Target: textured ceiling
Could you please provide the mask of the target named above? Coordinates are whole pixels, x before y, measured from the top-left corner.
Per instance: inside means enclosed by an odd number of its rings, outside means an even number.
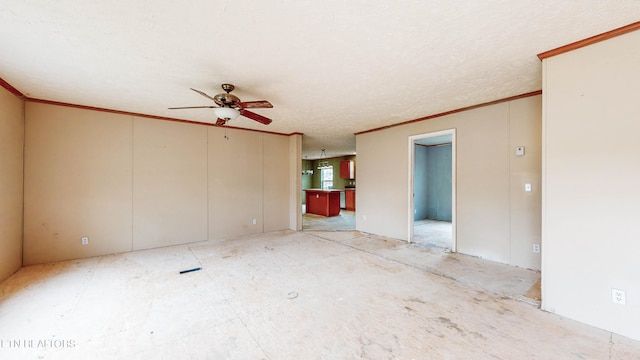
[[[324,1],[102,0],[85,1],[69,0],[1,0],[0,5],[0,77],[27,96],[40,99],[205,122],[215,121],[212,109],[168,110],[170,106],[211,105],[210,101],[189,90],[190,86],[213,95],[221,92],[220,83],[229,82],[237,86],[233,93],[244,101],[267,99],[275,108],[254,111],[275,120],[268,127],[241,117],[229,123],[233,126],[284,133],[303,132],[303,155],[315,159],[325,147],[329,157],[355,152],[355,132],[362,131],[541,89],[541,64],[536,54],[638,21],[640,14],[640,0],[597,1],[593,0],[477,1]]]

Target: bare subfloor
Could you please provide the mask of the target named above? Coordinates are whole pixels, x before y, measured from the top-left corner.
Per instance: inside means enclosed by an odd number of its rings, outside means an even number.
[[[285,231],[26,267],[0,285],[0,359],[113,359],[391,359],[637,359],[640,354],[639,342],[539,310],[535,300],[525,297],[539,279],[539,273],[353,231],[331,232],[299,232]],[[198,267],[202,270],[182,274],[178,271]]]
[[[355,212],[342,209],[341,208],[339,216],[327,217],[320,215],[306,213],[303,204],[303,230],[307,231],[311,230],[316,231],[334,231],[355,230]]]
[[[414,221],[414,232],[413,241],[417,244],[426,247],[437,247],[449,250],[452,250],[452,222],[448,221],[443,221],[428,219],[421,220]]]

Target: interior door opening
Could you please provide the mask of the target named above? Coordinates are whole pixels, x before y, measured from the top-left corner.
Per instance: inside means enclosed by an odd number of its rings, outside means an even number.
[[[442,249],[446,251],[456,252],[456,238],[455,234],[456,222],[455,152],[456,147],[455,138],[455,129],[410,136],[409,138],[409,208],[408,241],[425,247]]]
[[[302,159],[302,231],[350,231],[355,230],[355,206],[356,186],[355,155],[345,155],[329,158],[323,157],[312,160]],[[324,209],[328,209],[325,213]]]

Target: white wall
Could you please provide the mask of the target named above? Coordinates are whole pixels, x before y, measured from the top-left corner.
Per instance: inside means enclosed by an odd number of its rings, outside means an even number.
[[[26,265],[143,249],[290,228],[290,157],[300,153],[290,154],[290,136],[234,129],[225,129],[211,126],[167,121],[32,102],[27,101],[25,113],[26,129],[25,136],[24,261]],[[82,236],[89,236],[89,245],[81,245]]]
[[[23,157],[24,135],[24,105],[23,101],[0,86],[0,229],[0,281],[4,280],[20,268],[22,264],[22,233],[23,211]]]
[[[409,136],[455,128],[457,140],[457,251],[499,262],[535,269],[540,269],[540,255],[532,252],[532,245],[540,241],[540,217],[540,187],[535,185],[532,192],[524,194],[524,182],[537,183],[540,178],[540,160],[541,96],[537,95],[473,109],[427,120],[356,135],[358,162],[358,189],[356,226],[358,230],[404,240],[408,238],[408,173],[409,163],[407,146]],[[516,158],[514,144],[527,147],[527,154],[524,158]],[[522,229],[512,229],[522,223],[528,226]]]
[[[544,190],[543,213],[543,257],[542,308],[546,310],[640,340],[640,229],[638,225],[640,213],[640,142],[637,137],[640,132],[640,30],[543,60],[544,128],[543,138],[544,150],[543,185]],[[612,288],[626,290],[626,306],[612,303]]]

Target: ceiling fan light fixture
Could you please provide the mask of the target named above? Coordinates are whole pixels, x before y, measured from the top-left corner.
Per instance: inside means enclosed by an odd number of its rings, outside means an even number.
[[[221,119],[226,120],[233,120],[240,116],[240,111],[234,108],[226,107],[218,107],[220,108],[215,108],[213,109],[216,116]]]

